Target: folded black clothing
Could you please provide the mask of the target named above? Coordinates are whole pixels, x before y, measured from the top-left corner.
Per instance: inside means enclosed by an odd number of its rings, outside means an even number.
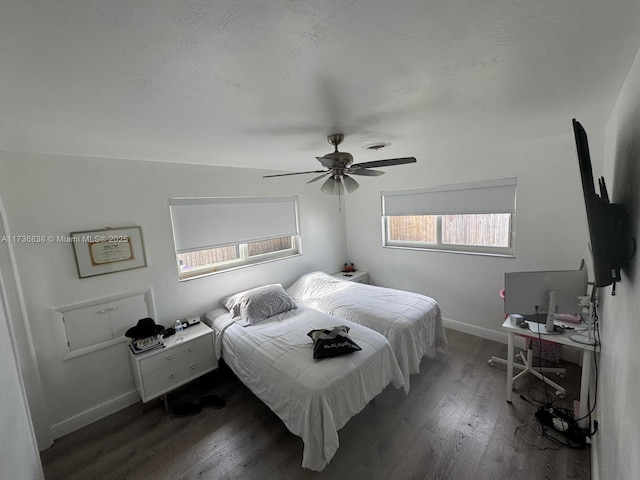
[[[182,417],[191,416],[199,414],[202,410],[201,406],[197,404],[189,402],[185,402],[172,407],[171,412],[172,416],[177,417]]]
[[[219,396],[215,394],[208,394],[210,395],[205,395],[199,398],[199,403],[201,407],[208,407],[218,409],[222,409],[225,405],[225,400]]]
[[[319,359],[338,356],[361,350],[361,349],[348,335],[349,327],[343,325],[325,329],[312,330],[307,335],[313,339],[313,359]]]

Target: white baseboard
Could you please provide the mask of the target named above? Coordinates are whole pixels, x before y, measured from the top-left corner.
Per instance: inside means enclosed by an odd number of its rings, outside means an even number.
[[[506,333],[501,332],[473,325],[450,319],[443,318],[443,325],[447,328],[490,340],[505,344],[508,344],[508,337]],[[562,360],[580,365],[582,364],[582,354],[577,348],[562,345],[560,352],[560,357]]]
[[[465,323],[450,319],[443,318],[443,323],[444,327],[472,335],[501,343],[507,344],[508,342],[507,334],[505,333]]]
[[[140,397],[137,390],[133,390],[115,398],[84,411],[56,424],[51,427],[51,432],[54,439],[59,438],[108,416],[140,401]]]

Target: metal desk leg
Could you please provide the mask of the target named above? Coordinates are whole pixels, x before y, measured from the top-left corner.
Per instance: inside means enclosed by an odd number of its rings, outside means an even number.
[[[514,347],[514,333],[508,331],[508,342],[507,363],[506,386],[506,401],[511,404],[512,401],[512,395],[513,373]]]
[[[578,414],[580,419],[578,423],[581,428],[586,429],[591,427],[588,423],[589,419],[587,418],[588,410],[588,399],[591,371],[591,367],[593,359],[593,352],[588,346],[583,349],[583,355],[581,379],[580,390],[580,400],[579,412]]]

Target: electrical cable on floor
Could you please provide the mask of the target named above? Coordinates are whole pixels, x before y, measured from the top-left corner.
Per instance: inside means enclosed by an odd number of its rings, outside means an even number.
[[[600,336],[598,318],[598,306],[597,299],[595,296],[595,286],[591,301],[593,302],[592,318],[591,320],[594,333],[594,337],[596,341],[593,347],[593,356],[595,380],[594,389],[594,402],[592,406],[589,405],[590,392],[588,395],[587,402],[588,409],[587,414],[575,420],[579,421],[588,418],[588,425],[591,426],[593,422],[593,429],[587,433],[589,437],[593,435],[597,432],[598,426],[597,421],[592,421],[591,415],[595,410],[597,402],[598,382],[599,375],[598,374],[597,348],[600,344]]]
[[[538,368],[540,375],[544,377],[544,375],[541,364],[542,354],[542,336],[540,332],[540,327],[541,323],[538,321],[540,320],[539,315],[539,308],[536,304],[535,309],[536,321],[538,324],[538,331],[537,329],[539,343],[538,344],[539,355],[538,356]],[[551,396],[549,395],[547,383],[542,380],[545,390],[545,394],[547,403],[551,403]],[[533,347],[531,352],[532,356],[532,362],[535,357]]]
[[[594,394],[596,398],[590,406],[590,391],[587,396],[587,413],[583,417],[575,418],[574,409],[570,409],[554,406],[546,382],[543,381],[546,402],[541,402],[533,399],[539,404],[537,405],[523,395],[519,395],[521,399],[538,408],[535,414],[540,428],[539,432],[529,425],[522,425],[516,428],[514,434],[519,441],[538,450],[557,450],[563,447],[575,449],[582,449],[588,444],[587,439],[596,433],[598,428],[597,422],[592,420],[591,416],[595,409],[597,401],[598,377],[597,347],[600,343],[600,337],[597,310],[598,305],[594,289],[591,300],[593,305],[591,323],[595,336],[596,342],[593,347],[594,351],[593,357],[595,378]],[[538,435],[547,439],[559,445],[558,447],[540,447],[524,440],[519,434],[522,428],[530,428]],[[589,422],[589,429],[587,432],[579,426],[579,421],[587,418]],[[542,337],[538,328],[538,338],[540,342],[540,355],[541,353]],[[542,367],[540,363],[541,354],[539,358],[538,367],[541,375],[543,375]],[[540,312],[536,306],[536,321]],[[533,398],[530,388],[529,395]],[[593,430],[590,429],[593,422]]]
[[[547,405],[554,405],[562,407],[564,402],[562,399],[555,399],[549,400],[548,394],[539,388],[535,386],[530,386],[527,390],[527,394],[530,400],[536,404],[536,406]],[[545,398],[540,399],[536,397],[535,392],[542,394]]]
[[[581,449],[585,447],[587,443],[586,439],[587,435],[579,426],[575,418],[572,410],[548,405],[538,406],[535,414],[540,430],[536,431],[531,425],[521,425],[515,429],[514,434],[518,440],[527,445],[542,450],[556,450],[562,447],[566,447],[574,449]],[[519,435],[520,430],[524,428],[529,428],[534,431],[537,435],[546,438],[559,446],[555,448],[547,447],[540,447],[527,441]],[[537,406],[522,394],[520,398],[533,406]]]
[[[548,390],[548,386],[546,382],[542,381],[544,388],[544,392],[536,387],[529,387],[528,392],[529,396],[536,402],[538,403],[538,406],[547,404],[548,405],[553,405],[556,400],[550,395]],[[542,355],[542,336],[540,332],[540,328],[539,326],[537,331],[538,335],[539,346],[538,365],[538,370],[540,375],[544,376],[541,363]],[[531,392],[534,390],[536,390],[544,394],[545,400],[539,400],[535,399]],[[541,326],[540,319],[539,306],[535,306],[536,323]],[[535,357],[533,354],[533,348],[532,351],[532,362]],[[561,405],[563,400],[560,400]]]

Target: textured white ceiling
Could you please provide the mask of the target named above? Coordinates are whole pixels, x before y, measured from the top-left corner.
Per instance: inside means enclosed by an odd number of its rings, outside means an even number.
[[[360,161],[411,155],[419,156],[458,147],[465,142],[504,142],[570,132],[572,116],[592,125],[605,123],[640,44],[640,2],[636,0],[396,0],[328,0],[320,2],[285,0],[135,0],[4,0],[0,5],[0,149],[306,171],[320,167],[313,158],[331,151],[325,136],[336,131],[347,135],[341,150],[350,151]],[[392,141],[393,147],[373,153],[362,149],[362,145],[379,141]]]

